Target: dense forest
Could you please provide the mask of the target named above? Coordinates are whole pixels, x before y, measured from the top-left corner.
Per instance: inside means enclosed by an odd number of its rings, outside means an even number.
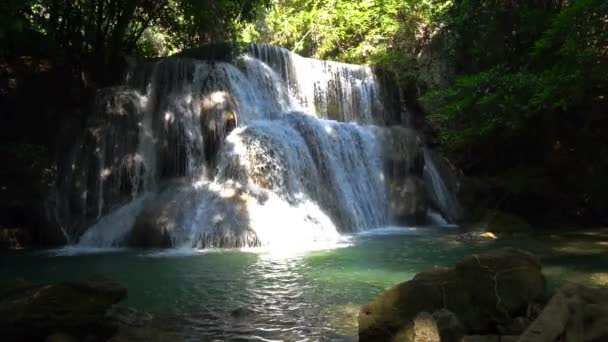
[[[31,199],[40,197],[53,169],[50,162],[58,152],[52,147],[82,123],[83,116],[96,88],[117,82],[127,56],[161,57],[206,44],[222,42],[278,44],[306,57],[369,65],[394,73],[417,128],[424,130],[429,144],[440,149],[464,176],[461,196],[471,220],[478,219],[487,207],[517,214],[538,225],[599,224],[607,223],[608,203],[604,194],[608,187],[608,139],[605,132],[608,127],[608,3],[601,0],[484,1],[474,0],[371,0],[357,1],[331,0],[263,0],[243,1],[221,0],[77,0],[10,0],[0,3],[0,53],[2,136],[3,177],[16,185],[4,186],[3,207],[9,222],[30,221]]]

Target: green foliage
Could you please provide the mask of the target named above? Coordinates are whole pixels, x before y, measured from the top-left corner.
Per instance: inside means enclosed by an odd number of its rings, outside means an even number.
[[[537,75],[524,72],[511,72],[505,65],[496,67],[484,72],[458,78],[452,86],[446,89],[436,90],[428,93],[421,99],[431,113],[428,117],[430,124],[436,128],[440,134],[441,141],[446,148],[456,151],[464,149],[473,144],[487,144],[489,140],[495,139],[499,132],[507,132],[511,134],[526,127],[527,120],[538,112],[539,106],[531,101],[535,94],[542,91],[541,81]]]
[[[390,0],[374,1],[370,0],[358,1],[334,0],[274,0],[272,7],[263,19],[249,26],[245,31],[244,40],[267,43],[279,45],[306,56],[356,63],[370,63],[387,60],[389,55],[399,52],[401,56],[412,53],[417,47],[416,35],[427,26],[431,24],[431,17],[449,1],[426,0],[422,1],[410,0],[406,1]]]
[[[608,148],[608,118],[605,113],[608,106],[608,3],[604,0],[586,0],[534,2],[516,2],[459,0],[441,17],[446,24],[444,33],[453,41],[453,54],[458,76],[450,86],[430,91],[421,98],[429,122],[437,133],[441,146],[467,174],[478,177],[492,188],[486,195],[494,205],[518,211],[522,214],[543,216],[559,220],[585,217],[596,221],[608,207],[605,197]]]
[[[506,64],[512,67],[519,67],[527,63],[529,56],[525,53],[546,28],[549,21],[561,8],[563,1],[559,0],[537,1],[515,1],[493,0],[488,1],[472,0],[455,0],[453,4],[437,18],[445,27],[445,32],[454,43],[454,62],[461,73],[469,73],[482,71],[500,64]]]
[[[179,50],[193,47],[212,42],[234,39],[245,23],[254,20],[259,12],[269,5],[269,0],[252,0],[248,1],[226,0],[7,0],[0,5],[0,39],[26,31],[31,31],[43,35],[56,46],[56,57],[74,64],[88,63],[102,65],[115,59],[119,56],[136,52],[145,56],[155,56],[172,54]]]
[[[250,0],[246,1],[228,0],[171,0],[168,9],[170,14],[163,19],[162,24],[171,40],[172,44],[180,50],[199,46],[209,43],[216,43],[224,41],[235,41],[246,24],[256,20],[259,14],[270,5],[270,0]]]
[[[429,111],[429,121],[438,131],[444,148],[460,153],[473,147],[485,145],[502,137],[524,135],[531,119],[539,115],[545,116],[568,111],[583,111],[579,114],[589,118],[595,115],[606,102],[605,98],[608,81],[608,3],[598,0],[579,0],[564,8],[553,16],[536,40],[516,48],[507,43],[496,51],[488,46],[488,53],[476,56],[474,48],[472,59],[481,63],[504,63],[483,71],[459,77],[450,87],[429,92],[421,99]],[[469,30],[482,31],[479,26],[478,19],[471,19]],[[528,25],[536,35],[539,25]],[[522,58],[510,59],[513,54],[521,54]],[[546,15],[541,15],[542,20],[546,21]],[[486,41],[483,35],[478,41]],[[518,27],[526,26],[519,22]],[[497,52],[504,54],[501,58]]]

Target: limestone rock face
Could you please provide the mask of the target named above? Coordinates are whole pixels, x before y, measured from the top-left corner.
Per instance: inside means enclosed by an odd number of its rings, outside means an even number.
[[[426,214],[428,207],[428,197],[423,180],[415,176],[411,176],[406,178],[398,184],[391,186],[391,211],[394,217],[395,222],[405,224],[414,224],[423,223],[426,218]]]
[[[126,298],[127,290],[110,280],[103,278],[90,278],[82,280],[50,285],[41,285],[23,284],[13,288],[0,291],[0,329],[3,341],[43,341],[47,337],[59,333],[64,334],[82,339],[87,336],[108,337],[115,331],[116,327],[105,319],[106,311],[114,304]]]
[[[541,266],[537,258],[528,253],[511,248],[503,248],[482,254],[466,257],[453,268],[439,268],[419,273],[412,279],[384,292],[361,310],[359,316],[359,333],[360,341],[394,341],[403,328],[409,326],[420,312],[434,312],[444,308],[454,313],[466,331],[471,334],[486,334],[496,332],[499,326],[508,324],[512,318],[524,314],[529,305],[545,296],[545,280],[541,273]]]

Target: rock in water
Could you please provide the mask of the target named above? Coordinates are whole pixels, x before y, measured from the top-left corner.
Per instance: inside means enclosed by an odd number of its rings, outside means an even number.
[[[420,312],[414,319],[411,325],[407,326],[400,331],[395,339],[396,341],[405,342],[441,342],[438,328],[433,316],[432,316],[426,312]]]
[[[416,316],[421,312],[434,312],[443,308],[455,313],[468,334],[485,334],[497,331],[498,327],[509,323],[512,317],[521,316],[532,303],[542,299],[545,294],[545,282],[538,259],[529,253],[511,248],[503,248],[486,253],[466,257],[453,268],[439,268],[419,273],[412,279],[384,292],[361,310],[359,316],[359,341],[397,341],[398,334],[403,328],[412,324]]]
[[[0,291],[0,329],[3,341],[43,341],[46,337],[58,333],[67,334],[81,339],[87,336],[110,337],[115,330],[115,326],[106,319],[106,312],[110,306],[126,298],[127,290],[111,280],[103,278],[90,278],[82,280],[57,284],[30,285],[21,285],[17,287]]]

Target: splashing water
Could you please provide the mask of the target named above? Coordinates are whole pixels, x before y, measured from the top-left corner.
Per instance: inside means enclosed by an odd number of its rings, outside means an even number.
[[[235,247],[332,245],[341,240],[341,233],[354,232],[387,225],[389,216],[388,181],[384,173],[387,130],[370,124],[393,124],[403,117],[399,98],[391,98],[370,67],[322,61],[300,57],[284,49],[265,45],[252,45],[245,54],[232,61],[207,61],[175,57],[151,61],[132,61],[123,86],[100,90],[86,129],[63,162],[57,183],[56,217],[67,227],[66,232],[82,246],[106,247],[126,245],[195,248]],[[407,159],[417,153],[407,151]]]

